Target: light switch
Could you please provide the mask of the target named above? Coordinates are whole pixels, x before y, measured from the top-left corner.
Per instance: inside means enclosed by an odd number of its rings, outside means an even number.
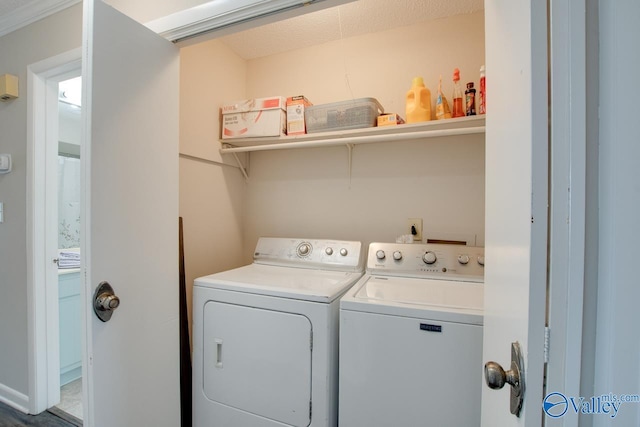
[[[12,166],[11,154],[0,154],[0,174],[5,174],[11,172]]]

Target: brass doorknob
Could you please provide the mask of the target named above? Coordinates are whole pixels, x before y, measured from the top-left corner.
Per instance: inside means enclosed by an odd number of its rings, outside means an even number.
[[[518,341],[511,344],[511,361],[510,370],[505,371],[499,363],[492,361],[487,362],[484,367],[484,372],[486,384],[492,389],[502,389],[506,383],[511,386],[510,397],[510,412],[518,417],[523,406],[525,388],[524,371],[524,361]]]
[[[484,368],[485,376],[485,380],[488,386],[492,389],[500,389],[504,387],[505,383],[507,383],[514,387],[519,387],[519,372],[516,366],[515,370],[512,362],[512,369],[506,372],[499,363],[491,361],[486,363]]]

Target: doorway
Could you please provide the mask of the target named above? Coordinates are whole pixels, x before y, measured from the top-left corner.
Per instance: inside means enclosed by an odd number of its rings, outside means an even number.
[[[82,405],[82,308],[80,266],[81,184],[80,154],[81,136],[81,76],[62,81],[58,85],[58,121],[57,192],[58,208],[57,212],[58,224],[58,292],[59,310],[58,323],[59,351],[60,403],[54,407],[80,420],[83,418]]]
[[[30,392],[29,413],[36,414],[49,409],[77,425],[82,425],[84,397],[82,387],[84,351],[83,344],[85,295],[80,265],[80,234],[81,190],[80,169],[81,111],[80,93],[81,55],[78,49],[32,65],[28,69],[30,94],[29,123],[32,134],[28,138],[30,146],[28,200],[28,220],[30,272],[29,279],[30,336],[29,383]]]

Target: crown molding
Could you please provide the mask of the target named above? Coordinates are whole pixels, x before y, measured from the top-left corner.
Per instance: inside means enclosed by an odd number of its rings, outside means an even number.
[[[148,28],[173,42],[179,42],[195,38],[204,34],[220,36],[243,30],[306,13],[351,2],[356,0],[218,0],[214,1],[210,0],[206,3],[165,16],[144,24]]]
[[[81,2],[81,0],[39,0],[35,1],[30,1],[20,6],[10,13],[0,16],[0,37],[40,20],[69,7]]]

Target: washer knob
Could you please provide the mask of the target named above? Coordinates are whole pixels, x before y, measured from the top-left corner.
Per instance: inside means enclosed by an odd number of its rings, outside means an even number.
[[[458,255],[458,262],[463,265],[467,265],[470,260],[469,256],[465,254],[462,254]]]
[[[376,258],[380,260],[385,259],[385,252],[382,250],[378,250],[376,253]]]
[[[401,251],[394,251],[393,256],[394,260],[398,260],[397,261],[401,260],[403,256],[402,255]]]
[[[331,247],[327,247],[325,250],[325,253],[328,255],[332,255],[333,253],[333,249]]]
[[[437,257],[435,253],[431,251],[427,251],[423,256],[422,258],[425,263],[428,264],[433,264],[437,261]]]
[[[483,266],[485,265],[484,260],[484,256],[478,256],[477,261],[479,265]]]
[[[299,245],[297,249],[297,252],[299,256],[304,256],[308,255],[311,251],[311,245],[308,243],[303,243]]]
[[[345,248],[341,248],[340,250],[340,254],[343,256],[347,256],[348,254],[348,250]]]

